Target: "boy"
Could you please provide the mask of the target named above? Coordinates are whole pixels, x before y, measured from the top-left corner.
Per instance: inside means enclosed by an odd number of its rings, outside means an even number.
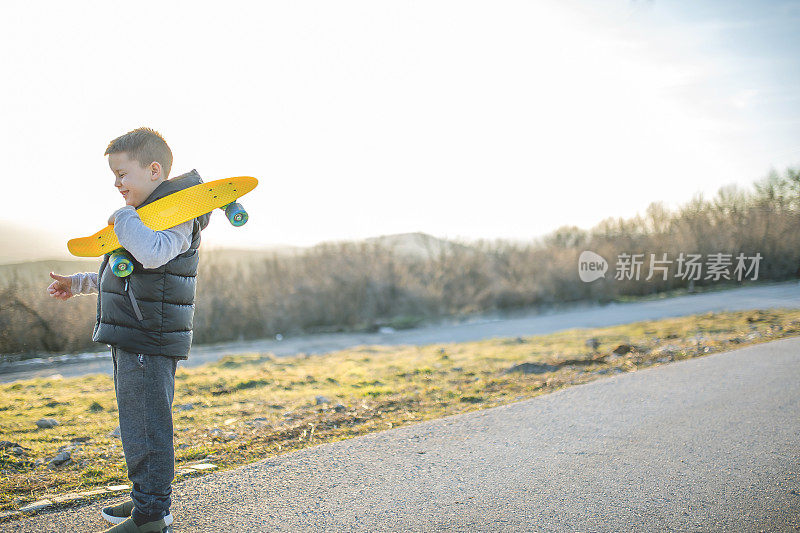
[[[108,267],[109,254],[105,255],[98,273],[80,273],[70,276],[50,275],[55,281],[47,288],[50,296],[63,300],[78,294],[98,293],[97,317],[92,340],[110,345],[114,369],[114,380],[123,448],[129,477],[132,483],[131,501],[102,509],[102,517],[117,525],[105,531],[117,533],[167,532],[174,518],[169,512],[174,466],[172,408],[177,359],[187,359],[191,343],[200,232],[208,225],[210,213],[163,231],[154,231],[144,226],[135,209],[175,192],[202,182],[196,171],[168,180],[172,162],[172,152],[159,133],[149,128],[138,128],[111,141],[105,153],[115,178],[115,185],[127,203],[109,218],[120,243],[133,257],[134,271],[128,277],[118,278]]]

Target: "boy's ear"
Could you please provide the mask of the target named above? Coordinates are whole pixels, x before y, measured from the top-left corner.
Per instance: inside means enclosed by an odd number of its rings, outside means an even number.
[[[161,165],[157,161],[153,161],[150,165],[151,180],[155,180],[160,179],[163,177],[162,173],[162,169]]]

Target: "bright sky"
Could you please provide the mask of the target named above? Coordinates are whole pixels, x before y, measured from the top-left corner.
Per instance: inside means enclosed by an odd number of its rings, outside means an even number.
[[[104,2],[4,2],[0,8],[0,151],[3,189],[0,222],[27,221],[66,240],[96,232],[122,203],[103,153],[110,140],[142,124],[161,131],[174,152],[173,176],[196,168],[206,180],[239,175],[256,175],[261,185],[242,200],[251,217],[246,227],[233,229],[219,212],[203,236],[207,245],[309,244],[420,230],[440,237],[529,239],[569,223],[587,228],[609,216],[631,217],[659,199],[674,208],[699,191],[709,196],[730,182],[747,186],[770,170],[800,164],[800,23],[800,2],[672,1],[525,1],[201,2]]]

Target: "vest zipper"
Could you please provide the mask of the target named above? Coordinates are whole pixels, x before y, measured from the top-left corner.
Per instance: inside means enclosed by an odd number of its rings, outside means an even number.
[[[128,294],[137,318],[140,322],[143,321],[143,315],[142,315],[137,302],[134,296],[132,288],[129,283],[129,279],[126,277],[124,285],[124,289]]]

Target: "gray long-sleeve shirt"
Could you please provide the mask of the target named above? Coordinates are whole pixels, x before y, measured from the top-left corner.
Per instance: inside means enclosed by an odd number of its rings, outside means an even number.
[[[190,246],[194,221],[190,220],[166,230],[155,231],[144,225],[133,206],[126,206],[114,212],[114,230],[121,245],[138,261],[146,268],[156,268],[165,264],[178,255],[188,250]],[[73,295],[98,293],[98,272],[93,272],[71,274],[71,291]]]

